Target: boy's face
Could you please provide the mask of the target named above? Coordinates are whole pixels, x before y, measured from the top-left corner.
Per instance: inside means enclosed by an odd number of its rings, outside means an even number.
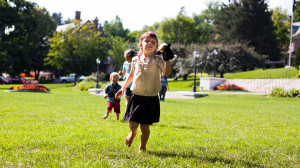
[[[116,84],[118,82],[119,78],[117,75],[113,75],[115,76],[110,77],[111,83]]]

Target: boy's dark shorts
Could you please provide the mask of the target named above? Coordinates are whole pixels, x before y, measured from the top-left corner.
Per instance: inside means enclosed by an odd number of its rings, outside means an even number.
[[[124,96],[126,96],[130,97],[132,93],[133,92],[129,89],[131,88],[126,88]]]

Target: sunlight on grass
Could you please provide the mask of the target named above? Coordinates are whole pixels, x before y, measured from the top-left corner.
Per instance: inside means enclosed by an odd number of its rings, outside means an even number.
[[[300,163],[299,159],[300,139],[300,99],[284,98],[270,98],[260,95],[235,95],[211,94],[205,97],[187,100],[169,99],[161,103],[161,115],[160,122],[151,126],[151,134],[148,144],[148,154],[137,154],[140,140],[140,130],[130,149],[124,145],[124,140],[129,132],[128,123],[115,120],[115,114],[111,114],[107,120],[100,119],[105,114],[106,100],[101,96],[92,95],[86,92],[72,91],[73,84],[45,84],[53,93],[10,93],[2,91],[10,85],[0,85],[0,163],[1,167],[298,167]],[[121,99],[121,116],[123,116],[125,107],[124,98]]]

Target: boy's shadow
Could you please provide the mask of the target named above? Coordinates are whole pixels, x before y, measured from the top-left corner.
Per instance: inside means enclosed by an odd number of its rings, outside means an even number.
[[[238,160],[236,161],[233,159],[224,158],[219,156],[215,156],[197,155],[193,154],[192,152],[188,153],[173,152],[161,151],[148,151],[147,153],[150,155],[154,155],[163,158],[179,158],[177,157],[183,158],[194,159],[195,161],[200,163],[201,162],[216,163],[218,162],[223,163],[229,166],[234,165],[235,162],[239,162],[244,165],[242,166],[249,167],[264,167],[263,165],[246,161],[242,161]],[[205,150],[204,148],[201,150]]]

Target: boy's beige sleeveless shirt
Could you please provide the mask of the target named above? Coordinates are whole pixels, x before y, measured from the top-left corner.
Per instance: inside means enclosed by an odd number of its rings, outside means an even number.
[[[144,96],[157,96],[159,91],[161,90],[160,74],[161,70],[161,66],[165,63],[161,55],[152,55],[151,57],[145,58],[144,62],[142,62],[138,56],[132,58],[131,69],[134,73],[134,76],[131,88],[132,92],[137,95]]]

